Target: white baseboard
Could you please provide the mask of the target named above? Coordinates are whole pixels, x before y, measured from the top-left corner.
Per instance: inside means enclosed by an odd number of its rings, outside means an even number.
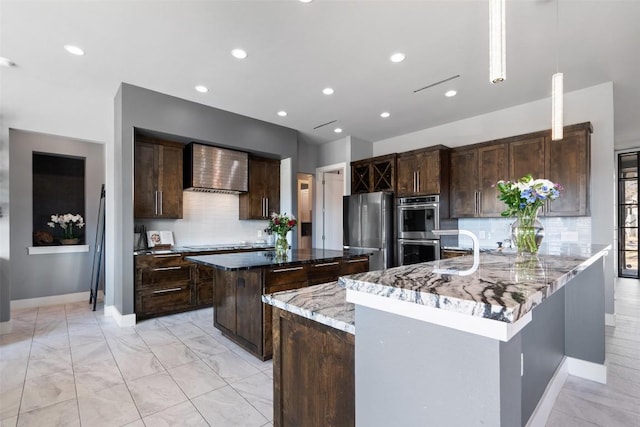
[[[614,314],[609,313],[605,313],[605,325],[608,326],[616,326],[616,315]]]
[[[7,334],[12,332],[12,325],[11,321],[6,321],[4,322],[0,322],[0,335]]]
[[[126,315],[122,315],[114,304],[110,306],[104,306],[104,315],[108,317],[113,317],[117,324],[121,327],[126,327],[135,326],[136,322],[136,315],[134,314]]]
[[[80,302],[85,301],[89,303],[90,291],[84,291],[75,293],[35,298],[14,300],[11,301],[11,309],[35,308],[45,306]],[[100,290],[97,298],[103,298],[103,294]]]
[[[568,373],[571,375],[605,384],[607,383],[607,371],[606,360],[605,364],[601,364],[590,362],[575,358],[567,357],[566,360],[568,364]]]
[[[534,411],[526,424],[526,427],[545,427],[557,398],[569,374],[567,358],[564,358],[552,377]]]

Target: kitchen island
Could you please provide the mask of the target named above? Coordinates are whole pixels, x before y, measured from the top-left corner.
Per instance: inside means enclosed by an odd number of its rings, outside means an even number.
[[[262,360],[272,358],[272,307],[261,302],[262,295],[286,290],[303,288],[314,285],[335,281],[340,276],[369,271],[369,252],[352,250],[347,251],[335,250],[308,249],[306,250],[290,250],[284,258],[277,257],[274,251],[268,251],[185,257],[190,261],[213,268],[213,288],[214,326],[221,330],[223,334]]]
[[[454,272],[467,269],[473,262],[468,256],[341,277],[338,283],[346,288],[346,300],[355,306],[354,332],[355,411],[358,426],[408,425],[469,426],[477,425],[506,426],[543,425],[557,393],[568,373],[606,383],[604,327],[604,296],[603,259],[610,247],[592,245],[545,248],[537,257],[524,259],[513,253],[490,252],[481,254],[479,268],[469,276],[457,276]],[[311,320],[322,311],[322,295],[301,304],[302,294],[283,293],[263,298],[289,314]],[[278,418],[278,414],[299,413],[299,408],[277,407],[289,404],[287,399],[277,400],[280,392],[275,388],[275,425],[292,425],[286,416]],[[274,378],[289,371],[286,360],[274,364]],[[353,425],[347,410],[343,415],[347,421],[336,425]],[[297,381],[291,378],[281,378],[278,383],[284,385]],[[275,348],[274,363],[283,350]],[[325,322],[320,326],[331,328],[331,322]]]

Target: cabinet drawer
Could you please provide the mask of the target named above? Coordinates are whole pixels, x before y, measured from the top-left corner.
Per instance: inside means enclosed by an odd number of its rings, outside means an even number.
[[[269,294],[282,291],[298,289],[308,286],[306,281],[300,281],[302,282],[284,283],[276,285],[267,285],[265,288],[265,294]]]
[[[136,268],[148,268],[169,267],[174,266],[189,265],[190,263],[184,260],[182,253],[171,253],[169,254],[143,255],[139,255],[135,257],[135,264]]]
[[[300,282],[307,282],[307,265],[287,265],[285,266],[265,269],[264,283],[272,286],[289,283]]]
[[[187,309],[192,305],[192,284],[183,284],[179,285],[159,286],[152,290],[136,291],[136,310],[135,308],[136,315],[143,317],[151,315],[167,313]]]
[[[370,271],[369,270],[369,257],[362,257],[360,258],[356,258],[343,261],[341,268],[341,275],[347,275]]]
[[[162,285],[176,283],[187,283],[192,281],[192,272],[193,268],[187,265],[183,266],[157,267],[156,268],[139,270],[139,273],[138,290],[146,290],[158,285]]]
[[[329,261],[316,263],[308,265],[308,281],[309,285],[312,285],[330,282],[336,280],[340,273],[341,267],[341,260],[336,260],[334,261]]]

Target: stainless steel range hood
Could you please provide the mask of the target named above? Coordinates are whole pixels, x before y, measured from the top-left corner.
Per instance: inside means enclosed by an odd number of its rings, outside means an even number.
[[[248,191],[248,153],[216,147],[191,142],[185,147],[184,156],[184,187],[185,191],[229,193],[239,193]]]

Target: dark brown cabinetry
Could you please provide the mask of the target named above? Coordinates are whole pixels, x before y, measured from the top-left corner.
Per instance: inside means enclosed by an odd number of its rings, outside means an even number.
[[[274,426],[280,427],[309,426],[355,426],[355,336],[286,311],[274,308],[273,338],[274,344]]]
[[[282,266],[233,271],[216,269],[214,273],[214,325],[228,337],[262,360],[271,359],[273,352],[272,325],[272,306],[261,302],[261,295],[287,290],[299,289],[310,285],[335,281],[339,276],[369,271],[368,256],[360,256],[349,259],[321,261],[314,263],[287,264]]]
[[[503,209],[502,204],[497,198],[497,191],[494,186],[496,182],[506,176],[508,169],[508,145],[503,143],[494,143],[471,148],[457,149],[452,152],[451,157],[451,215],[456,218],[463,217],[498,217]]]
[[[135,312],[137,317],[141,319],[156,316],[160,314],[170,314],[191,309],[194,303],[194,291],[195,287],[194,278],[195,266],[183,259],[182,254],[160,254],[139,256],[135,257]]]
[[[449,169],[449,149],[443,146],[436,146],[427,148],[398,154],[397,159],[397,197],[402,197],[435,194],[441,194],[444,189],[448,191],[449,179],[448,181]]]
[[[136,135],[134,163],[134,218],[182,218],[183,184],[183,145],[166,141],[148,140]]]
[[[529,174],[536,178],[540,178],[545,177],[545,146],[546,138],[541,135],[528,138],[524,137],[511,142],[509,145],[509,171],[508,180],[515,181]]]
[[[243,220],[250,219],[267,219],[271,214],[280,210],[280,161],[278,160],[256,157],[250,157],[249,162],[249,192],[240,194],[239,199],[239,219]]]
[[[582,216],[590,214],[590,136],[592,129],[590,122],[564,128],[564,139],[552,142],[550,135],[546,138],[545,151],[545,177],[555,183],[560,183],[563,187],[560,198],[545,205],[544,216]]]
[[[391,154],[352,162],[351,163],[351,194],[385,191],[396,191],[396,154]]]

